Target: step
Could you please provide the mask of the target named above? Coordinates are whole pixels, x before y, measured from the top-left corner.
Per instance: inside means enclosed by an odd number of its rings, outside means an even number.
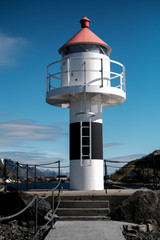
[[[56,216],[55,219],[55,221],[96,221],[100,220],[98,221],[106,220],[110,220],[110,217],[106,216]]]
[[[56,214],[59,216],[106,216],[110,213],[110,209],[108,208],[58,208]]]
[[[61,201],[66,200],[95,200],[97,201],[102,200],[106,201],[105,200],[107,201],[108,196],[106,195],[69,195],[61,194]]]
[[[60,208],[109,208],[109,201],[100,200],[98,201],[93,200],[95,201],[87,200],[74,200],[76,201],[70,200],[62,200],[60,203],[59,209]]]

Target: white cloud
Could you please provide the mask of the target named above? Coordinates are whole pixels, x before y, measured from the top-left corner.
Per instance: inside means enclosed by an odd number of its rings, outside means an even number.
[[[0,67],[7,66],[15,65],[16,64],[20,53],[24,47],[27,43],[27,40],[21,37],[15,37],[7,36],[6,34],[0,33]]]
[[[55,156],[56,157],[49,158],[47,153],[38,152],[34,151],[27,152],[19,151],[1,151],[0,154],[0,159],[5,159],[3,158],[10,159],[13,161],[17,162],[24,164],[41,164],[54,163],[54,162],[59,160],[61,161],[61,165],[65,165],[66,166],[65,160],[63,158],[59,158]],[[54,167],[49,165],[45,168]]]
[[[59,127],[52,125],[44,125],[36,124],[32,121],[28,119],[19,119],[21,120],[16,120],[5,122],[1,122],[0,125],[0,146],[13,146],[18,143],[22,143],[28,141],[52,140],[55,139],[60,136],[63,136],[67,134]]]

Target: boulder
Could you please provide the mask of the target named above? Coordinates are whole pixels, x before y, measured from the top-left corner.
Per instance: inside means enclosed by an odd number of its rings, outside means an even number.
[[[19,191],[15,191],[13,192],[0,192],[0,207],[1,205],[0,212],[0,216],[7,216],[12,215],[18,212],[24,208],[31,202],[35,195],[24,193],[26,192]],[[43,199],[38,199],[38,223],[40,224],[44,222],[44,217],[46,214],[51,208],[50,203]],[[21,221],[34,221],[35,217],[35,204],[34,204],[30,206],[25,212],[15,218]]]
[[[147,220],[148,219],[155,219],[159,226],[160,226],[160,191],[153,191],[149,190],[147,191],[137,191],[125,200],[119,206],[116,211],[116,218],[117,220],[130,222],[137,223],[141,223]]]
[[[134,224],[130,224],[128,225],[124,225],[123,228],[123,235],[124,235],[126,240],[143,240],[141,239],[150,240],[160,240],[160,233],[153,230],[152,225],[150,225],[150,229],[149,230],[147,224],[140,224],[138,225]]]

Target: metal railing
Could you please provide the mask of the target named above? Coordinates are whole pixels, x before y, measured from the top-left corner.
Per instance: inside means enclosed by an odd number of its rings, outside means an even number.
[[[56,61],[48,65],[46,69],[46,91],[47,93],[51,90],[60,87],[61,79],[61,75],[65,73],[66,73],[67,81],[67,86],[70,87],[71,85],[70,80],[71,76],[71,72],[96,72],[94,73],[99,72],[101,73],[101,78],[88,82],[87,85],[91,84],[101,79],[100,87],[104,86],[104,81],[110,81],[110,86],[108,87],[113,87],[118,88],[124,91],[125,92],[126,91],[125,86],[125,69],[124,65],[116,61],[112,60],[108,60],[112,70],[112,65],[118,67],[116,66],[120,66],[121,70],[118,72],[116,71],[111,71],[106,74],[110,74],[110,78],[104,76],[104,72],[105,68],[103,58],[93,58],[91,57],[87,58],[83,58],[84,59],[84,63],[85,67],[84,69],[76,69],[71,71],[71,60],[83,59],[81,58],[75,57],[69,57],[67,58],[63,58],[62,60]],[[87,59],[97,61],[98,59],[101,63],[101,68],[98,70],[87,68],[86,60],[89,60]],[[66,62],[67,66],[67,70],[65,71],[57,71],[57,64],[62,64],[62,62]],[[55,84],[55,80],[59,80],[59,86],[57,87]],[[54,71],[50,68],[54,66]],[[118,84],[114,81],[118,79]],[[85,76],[84,79],[84,84],[86,84],[85,81]],[[60,65],[58,68],[60,69]]]
[[[37,167],[41,167],[42,168],[50,165],[57,164],[59,165],[56,167],[50,167],[53,168],[58,168],[58,172],[57,177],[58,175],[58,179],[60,182],[60,168],[61,168],[60,164],[60,160],[53,162],[42,164],[35,164],[37,165],[29,164],[25,164],[13,161],[8,159],[4,159],[4,163],[3,176],[5,189],[7,186],[6,182],[7,180],[7,167],[11,166],[12,167],[16,167],[16,177],[17,191],[19,188],[19,178],[20,180],[19,172],[19,168],[25,169],[26,171],[26,190],[30,189],[29,188],[29,170],[34,170],[34,189],[36,189],[37,169]]]
[[[60,189],[61,191],[60,186],[61,180],[60,180],[56,187],[51,190],[52,192],[52,208],[50,213],[51,213],[46,224],[38,229],[38,217],[36,222],[35,220],[36,223],[35,224],[35,234],[32,239],[33,240],[37,239],[38,234],[48,225],[51,223],[51,227],[53,228],[54,222],[55,214],[59,206],[60,202]],[[55,205],[54,196],[54,191],[58,188],[59,188],[58,195],[58,202],[56,207],[54,210],[54,203]],[[45,199],[49,197],[50,195],[49,193],[48,195],[43,197],[44,196],[39,196],[37,195],[39,199]],[[36,216],[38,216],[38,209],[37,212]]]
[[[37,239],[37,238],[39,234],[45,227],[51,223],[52,228],[53,228],[54,222],[55,214],[59,206],[60,202],[60,186],[61,180],[60,180],[57,185],[56,187],[55,187],[51,190],[52,194],[52,203],[51,214],[49,218],[48,216],[48,220],[46,224],[39,228],[38,227],[38,199],[45,199],[49,197],[50,196],[50,192],[47,196],[41,196],[35,195],[35,196],[27,206],[18,212],[14,214],[9,216],[3,217],[0,218],[0,222],[13,219],[14,218],[22,214],[30,207],[34,204],[35,208],[35,213],[34,230],[34,235],[32,239],[33,240]],[[58,188],[59,188],[58,195],[58,203],[55,209],[54,208],[55,203],[54,196],[54,191]]]

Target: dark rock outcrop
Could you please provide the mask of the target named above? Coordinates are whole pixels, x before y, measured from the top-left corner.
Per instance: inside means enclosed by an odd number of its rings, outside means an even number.
[[[128,222],[132,223],[136,223],[134,224],[129,224],[124,226],[123,234],[127,240],[143,240],[141,239],[150,240],[160,240],[160,190],[156,191],[148,190],[144,191],[138,191],[134,193],[120,204],[118,208],[116,209],[115,216],[114,216],[116,220]]]
[[[25,222],[21,222],[20,224],[17,220],[13,220],[6,223],[0,224],[0,240],[20,240],[24,239],[31,240],[33,236],[34,232],[34,228],[32,225],[32,227],[28,224]]]
[[[30,240],[33,238],[35,225],[35,205],[33,204],[23,213],[13,219],[0,222],[0,240],[16,240],[14,239],[21,240],[23,239]],[[34,197],[34,195],[28,194],[24,192],[19,191],[15,191],[13,192],[0,192],[0,217],[3,217],[12,215],[18,212],[24,208],[31,202]],[[46,223],[46,221],[44,217],[46,214],[51,208],[50,204],[45,200],[43,199],[38,199],[38,226],[42,225]],[[41,232],[38,238],[40,240],[44,239],[44,236],[46,232],[46,228],[45,230]]]
[[[117,209],[116,214],[116,219],[130,222],[134,222],[139,223],[143,222],[148,219],[152,218],[156,220],[160,227],[160,191],[153,191],[150,190],[146,191],[138,191],[133,194],[125,200],[122,203]]]
[[[149,240],[160,240],[160,235],[159,228],[156,221],[152,219],[150,219],[141,224],[132,224],[124,225],[123,228],[123,235],[125,236],[126,240],[144,240],[142,239]]]
[[[31,202],[34,197],[34,195],[28,194],[24,192],[19,191],[15,191],[13,192],[0,192],[0,216],[7,216],[12,215],[18,212],[24,208]],[[44,222],[44,216],[51,208],[49,202],[43,199],[38,199],[38,220],[40,224]],[[27,221],[34,220],[35,218],[35,211],[34,202],[25,212],[15,218],[18,220],[23,220]]]

